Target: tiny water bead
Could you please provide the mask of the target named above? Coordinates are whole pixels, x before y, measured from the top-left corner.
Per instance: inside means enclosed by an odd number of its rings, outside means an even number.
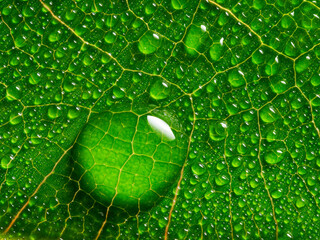
[[[164,196],[169,188],[175,181],[181,169],[187,154],[187,145],[188,141],[186,135],[183,133],[181,125],[175,115],[166,110],[154,110],[140,115],[133,112],[104,112],[92,117],[83,129],[76,142],[73,152],[73,158],[82,168],[80,184],[81,188],[89,194],[96,200],[106,206],[112,205],[126,210],[136,212],[140,210],[146,210],[154,206],[161,196]]]

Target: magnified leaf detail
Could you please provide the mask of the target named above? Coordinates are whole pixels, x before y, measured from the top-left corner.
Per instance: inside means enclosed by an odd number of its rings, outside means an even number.
[[[106,1],[68,0],[64,1],[30,0],[21,1],[1,0],[0,8],[0,238],[7,239],[290,239],[318,239],[319,231],[320,107],[320,5],[318,1],[291,0],[287,1],[179,0]]]

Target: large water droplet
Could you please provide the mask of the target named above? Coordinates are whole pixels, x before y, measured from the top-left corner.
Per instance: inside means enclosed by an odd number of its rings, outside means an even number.
[[[166,122],[161,119],[160,118],[149,115],[148,114],[147,119],[149,124],[154,131],[161,135],[164,139],[169,139],[167,140],[171,141],[175,139],[175,137],[170,127]]]
[[[77,118],[80,114],[80,108],[78,107],[74,108],[70,108],[68,111],[67,116],[69,119],[73,119]]]
[[[205,168],[204,164],[198,163],[196,163],[192,165],[191,168],[191,169],[194,174],[199,176],[205,173],[206,172],[206,168]]]
[[[39,83],[41,79],[41,73],[39,72],[33,72],[29,77],[29,83],[33,85],[35,85]]]
[[[79,136],[73,150],[73,155],[76,162],[81,165],[84,171],[79,175],[84,174],[80,183],[82,188],[95,199],[103,204],[108,206],[114,198],[112,205],[128,210],[137,211],[143,209],[147,209],[155,205],[160,196],[164,196],[169,188],[176,179],[180,171],[186,157],[187,147],[187,138],[183,133],[182,128],[175,115],[166,109],[162,110],[145,111],[142,115],[127,111],[113,113],[111,112],[105,112],[92,117]]]
[[[221,174],[223,175],[219,175],[215,176],[215,183],[219,186],[223,186],[229,183],[230,179],[229,180],[229,175],[227,174]]]
[[[48,39],[50,42],[56,42],[60,40],[62,35],[62,31],[60,29],[58,30],[52,31],[49,36]]]
[[[319,86],[320,84],[320,74],[318,73],[316,73],[316,75],[315,73],[311,79],[311,84],[314,86]]]
[[[105,38],[106,43],[113,44],[115,41],[117,36],[115,32],[111,31],[107,32],[109,33],[106,33],[104,40]]]
[[[305,55],[307,56],[303,56],[297,60],[295,67],[297,73],[300,73],[306,70],[307,68],[308,70],[309,65],[315,60],[310,58],[312,57],[309,55]]]

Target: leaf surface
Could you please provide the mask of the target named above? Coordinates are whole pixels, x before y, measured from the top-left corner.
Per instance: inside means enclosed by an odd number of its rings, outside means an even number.
[[[319,234],[319,185],[320,153],[319,149],[320,63],[320,2],[316,1],[246,1],[223,0],[193,1],[180,0],[110,1],[53,1],[41,0],[19,1],[1,0],[0,6],[0,234],[7,239],[224,239],[317,239]],[[86,191],[79,175],[82,167],[73,157],[73,148],[84,126],[102,112],[114,113],[122,111],[138,114],[166,109],[177,116],[189,143],[183,166],[176,171],[177,177],[155,207],[133,213],[125,209],[105,204]]]

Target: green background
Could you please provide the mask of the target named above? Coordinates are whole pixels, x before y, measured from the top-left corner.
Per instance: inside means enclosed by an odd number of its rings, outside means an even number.
[[[0,0],[0,231],[4,238],[59,239],[277,239],[317,239],[319,235],[319,179],[320,159],[319,155],[320,123],[319,113],[320,99],[320,1],[285,0],[246,0],[188,1],[184,0],[108,1],[47,1],[16,1]],[[122,110],[139,113],[140,103],[156,108],[165,107],[177,114],[188,138],[188,152],[182,172],[167,194],[155,208],[135,214],[106,208],[81,189],[79,181],[75,181],[78,170],[73,161],[71,151],[75,140],[90,117],[119,105],[124,106]]]

